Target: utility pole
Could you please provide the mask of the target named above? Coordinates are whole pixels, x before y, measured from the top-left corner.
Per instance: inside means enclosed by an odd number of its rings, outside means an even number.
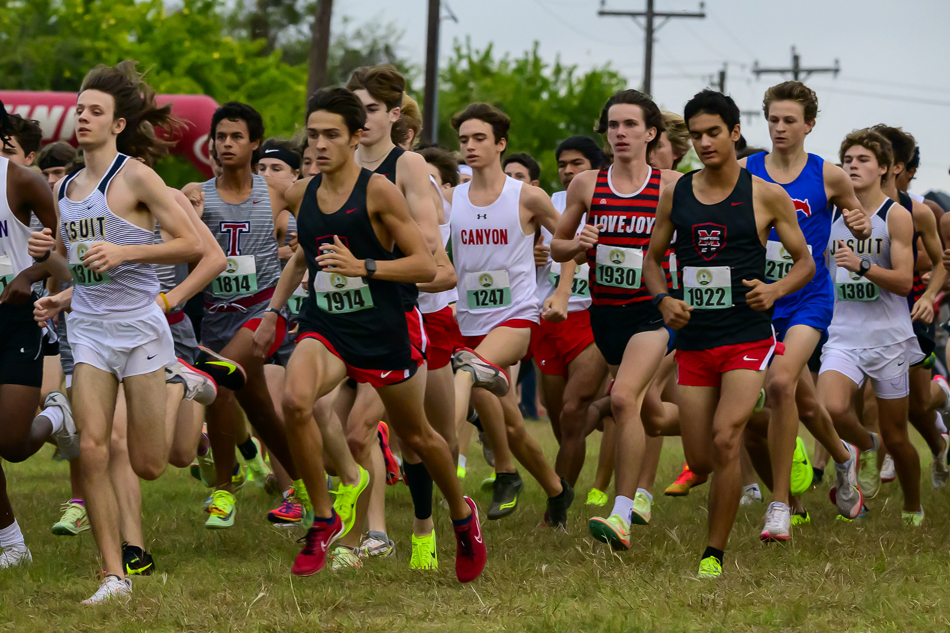
[[[791,67],[787,68],[760,68],[757,59],[754,63],[752,71],[758,79],[762,74],[779,74],[784,75],[790,72],[794,81],[805,81],[811,74],[818,73],[830,73],[837,77],[840,71],[839,59],[835,59],[834,67],[815,67],[809,68],[801,66],[800,57],[794,45],[791,50],[792,54],[792,60]]]
[[[330,41],[330,31],[333,0],[316,0],[314,20],[312,27],[312,37],[309,55],[307,91],[307,97],[313,94],[316,90],[325,86],[327,82],[327,69]]]
[[[423,109],[423,127],[421,137],[422,141],[428,143],[436,143],[438,138],[438,63],[441,16],[441,0],[429,0],[427,22],[427,40],[425,78]],[[457,19],[446,2],[445,7],[448,13],[446,18],[458,23]]]
[[[632,18],[645,32],[645,49],[643,90],[644,94],[651,94],[652,86],[653,49],[655,33],[672,18],[705,18],[704,7],[704,2],[700,2],[700,12],[657,12],[654,8],[654,0],[646,0],[646,10],[641,12],[621,11],[610,11],[604,9],[606,0],[601,0],[601,7],[598,12],[598,16],[619,16]],[[659,24],[655,24],[656,18],[663,18]],[[642,17],[646,19],[643,24],[637,19]]]
[[[724,62],[723,68],[719,70],[717,75],[709,75],[709,84],[718,88],[718,91],[723,94],[726,94],[725,87],[728,64]]]

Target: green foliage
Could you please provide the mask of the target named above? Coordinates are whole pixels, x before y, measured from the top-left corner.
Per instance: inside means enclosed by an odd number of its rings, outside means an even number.
[[[607,65],[582,74],[575,66],[566,66],[556,59],[553,65],[545,62],[539,56],[537,42],[531,50],[516,58],[507,55],[496,59],[491,44],[483,51],[473,49],[470,43],[455,42],[452,56],[441,73],[440,79],[438,139],[444,146],[458,148],[457,134],[450,124],[451,116],[473,102],[488,102],[505,111],[512,120],[507,152],[529,152],[542,166],[541,186],[550,192],[561,189],[557,176],[554,151],[561,140],[573,135],[585,135],[600,140],[593,130],[595,121],[605,101],[616,91],[626,87],[626,81]]]

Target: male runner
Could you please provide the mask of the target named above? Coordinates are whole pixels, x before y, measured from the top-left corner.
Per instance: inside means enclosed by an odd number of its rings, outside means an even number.
[[[849,180],[842,169],[816,155],[804,152],[804,141],[815,125],[818,109],[817,95],[801,82],[788,81],[769,88],[764,95],[763,109],[773,143],[771,152],[755,154],[739,161],[741,165],[766,182],[779,184],[794,201],[797,217],[816,265],[815,275],[805,288],[776,300],[773,317],[777,339],[785,344],[785,354],[774,358],[766,374],[767,401],[772,411],[767,432],[771,472],[772,499],[765,516],[765,524],[760,536],[763,541],[787,541],[790,537],[791,514],[789,504],[793,458],[795,453],[800,419],[834,459],[838,485],[843,485],[851,453],[840,440],[828,415],[819,406],[807,362],[826,334],[834,307],[833,290],[823,254],[828,245],[832,207],[843,208],[845,221],[856,239],[865,239],[870,233],[870,222],[862,211]],[[767,244],[766,279],[770,283],[781,279],[793,263],[773,232]],[[844,517],[854,518],[860,510],[859,496],[852,491],[838,496],[839,508]],[[802,466],[807,479],[812,474],[810,467]],[[814,412],[813,416],[801,415],[799,411]]]
[[[63,141],[58,141],[44,146],[39,153],[36,162],[50,186],[51,191],[55,188],[55,184],[65,176],[76,160],[77,154],[75,148]]]
[[[908,437],[907,428],[910,366],[924,359],[914,332],[906,299],[912,288],[913,266],[913,218],[907,210],[886,196],[881,187],[888,178],[893,161],[893,151],[887,139],[872,129],[852,131],[842,142],[840,159],[853,183],[856,194],[864,209],[872,212],[872,235],[866,240],[857,240],[845,232],[842,218],[836,213],[831,235],[835,263],[831,271],[836,285],[836,302],[828,339],[823,350],[818,385],[819,399],[831,415],[839,433],[864,453],[875,458],[883,440],[893,458],[904,496],[902,518],[908,525],[921,526],[924,514],[920,501],[920,466],[918,454]],[[881,437],[862,428],[854,412],[853,399],[869,377],[877,406]]]
[[[535,187],[540,187],[540,180],[541,168],[539,164],[533,157],[526,153],[517,153],[506,156],[502,162],[503,171],[507,176],[523,182]]]
[[[667,325],[678,330],[676,340],[680,406],[690,413],[681,419],[684,448],[690,468],[699,474],[715,473],[710,485],[708,545],[701,559],[699,577],[720,577],[724,552],[742,492],[739,452],[744,426],[752,413],[764,379],[763,373],[778,346],[770,323],[773,301],[805,286],[815,271],[791,200],[781,187],[766,182],[738,166],[735,143],[740,137],[739,110],[732,99],[707,88],[686,104],[684,116],[696,151],[705,167],[684,177],[662,194],[656,212],[656,223],[644,267],[645,282]],[[773,228],[794,262],[784,277],[772,284],[765,283],[767,239]],[[683,271],[683,288],[670,297],[662,265],[675,232],[675,255]]]
[[[320,431],[311,421],[314,402],[334,388],[347,376],[374,385],[387,408],[394,428],[408,447],[420,456],[448,502],[458,542],[456,573],[461,582],[473,581],[485,567],[486,553],[474,503],[462,495],[449,447],[427,422],[424,410],[424,375],[416,375],[421,362],[413,356],[400,285],[396,283],[432,282],[437,267],[396,186],[355,163],[353,152],[366,125],[366,112],[360,99],[344,88],[318,90],[308,103],[307,130],[321,174],[293,186],[286,194],[290,207],[298,212],[301,247],[286,267],[254,342],[259,353],[272,344],[279,309],[284,305],[306,270],[310,277],[308,299],[301,314],[298,346],[290,360],[283,401],[293,451],[312,497],[315,518],[292,570],[296,575],[311,575],[324,567],[328,547],[344,532],[341,520],[330,504],[325,482]],[[404,256],[395,259],[396,247]]]
[[[597,131],[605,135],[613,156],[613,165],[582,173],[574,178],[568,191],[566,207],[551,245],[554,261],[568,261],[585,252],[590,269],[589,283],[591,291],[590,322],[594,338],[614,380],[610,403],[616,425],[615,458],[615,504],[607,518],[594,517],[588,522],[591,535],[619,550],[629,549],[630,522],[647,523],[651,498],[648,493],[639,498],[637,487],[644,453],[645,437],[640,409],[663,412],[663,406],[655,389],[646,402],[648,390],[673,339],[641,280],[643,252],[654,229],[656,204],[661,192],[682,175],[675,171],[654,169],[647,162],[647,155],[656,147],[663,124],[662,112],[649,97],[634,89],[615,92],[602,108]],[[668,256],[663,267],[669,271],[673,261]],[[575,235],[586,214],[586,221],[580,234]],[[636,500],[644,507],[634,511]]]

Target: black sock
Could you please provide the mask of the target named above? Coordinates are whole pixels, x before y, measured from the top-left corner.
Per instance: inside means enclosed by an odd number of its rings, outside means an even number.
[[[477,411],[473,408],[470,416],[468,416],[467,421],[476,427],[480,432],[485,432],[481,424]]]
[[[702,560],[712,555],[718,561],[721,566],[723,563],[724,551],[714,548],[708,545],[702,556]]]
[[[255,445],[251,436],[249,436],[246,442],[237,446],[245,460],[249,460],[254,458],[258,453],[256,445]]]
[[[813,478],[816,483],[820,483],[822,481],[824,470],[813,466]]]
[[[559,478],[562,485],[562,492],[557,495],[553,497],[549,497],[549,499],[554,500],[563,498],[566,494],[568,487],[567,482],[563,478]]]
[[[404,462],[403,466],[407,482],[413,502],[415,519],[423,520],[429,519],[432,515],[433,481],[423,463],[413,464]]]

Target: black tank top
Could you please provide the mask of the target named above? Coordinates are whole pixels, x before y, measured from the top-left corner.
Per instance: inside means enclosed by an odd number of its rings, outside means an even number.
[[[396,175],[397,163],[399,158],[407,151],[398,146],[394,146],[393,148],[383,161],[377,167],[373,173],[379,174],[384,176],[396,185]],[[406,312],[412,311],[418,305],[418,288],[415,284],[405,283],[399,284],[402,295],[402,304]],[[400,258],[405,255],[396,247],[393,251],[395,258]]]
[[[918,240],[920,236],[914,224],[912,240],[912,245],[913,259],[915,266],[911,291],[907,298],[909,307],[912,310],[917,301],[921,298],[926,291],[928,285],[923,281],[922,274],[915,270],[918,257]],[[913,199],[906,192],[898,191],[898,202],[908,210],[913,216]]]
[[[766,250],[758,235],[754,212],[752,174],[742,168],[735,188],[726,199],[716,205],[705,205],[695,198],[692,182],[695,172],[684,175],[675,186],[670,220],[676,229],[675,253],[683,272],[683,288],[675,293],[677,297],[689,301],[686,292],[695,296],[690,322],[677,333],[675,344],[678,350],[700,350],[767,339],[773,335],[771,324],[772,310],[761,312],[752,310],[746,303],[745,296],[748,289],[741,281],[757,279],[764,282]],[[724,292],[715,292],[715,267],[728,267],[731,278],[731,304],[722,301]],[[727,305],[720,309],[701,309],[698,305]],[[697,283],[691,288],[690,272],[694,272]]]
[[[374,173],[363,168],[354,187],[345,204],[333,213],[322,213],[317,201],[317,191],[322,181],[322,174],[317,174],[309,183],[297,218],[298,240],[305,253],[309,274],[309,294],[299,317],[302,332],[312,331],[318,333],[329,341],[348,364],[361,369],[394,370],[411,366],[409,335],[398,283],[374,279],[362,280],[369,288],[358,289],[346,288],[347,283],[359,285],[360,281],[326,272],[322,275],[323,285],[317,278],[322,269],[316,262],[320,245],[333,242],[333,237],[337,235],[357,259],[392,260],[394,255],[380,243],[371,224],[367,208],[367,184]]]

